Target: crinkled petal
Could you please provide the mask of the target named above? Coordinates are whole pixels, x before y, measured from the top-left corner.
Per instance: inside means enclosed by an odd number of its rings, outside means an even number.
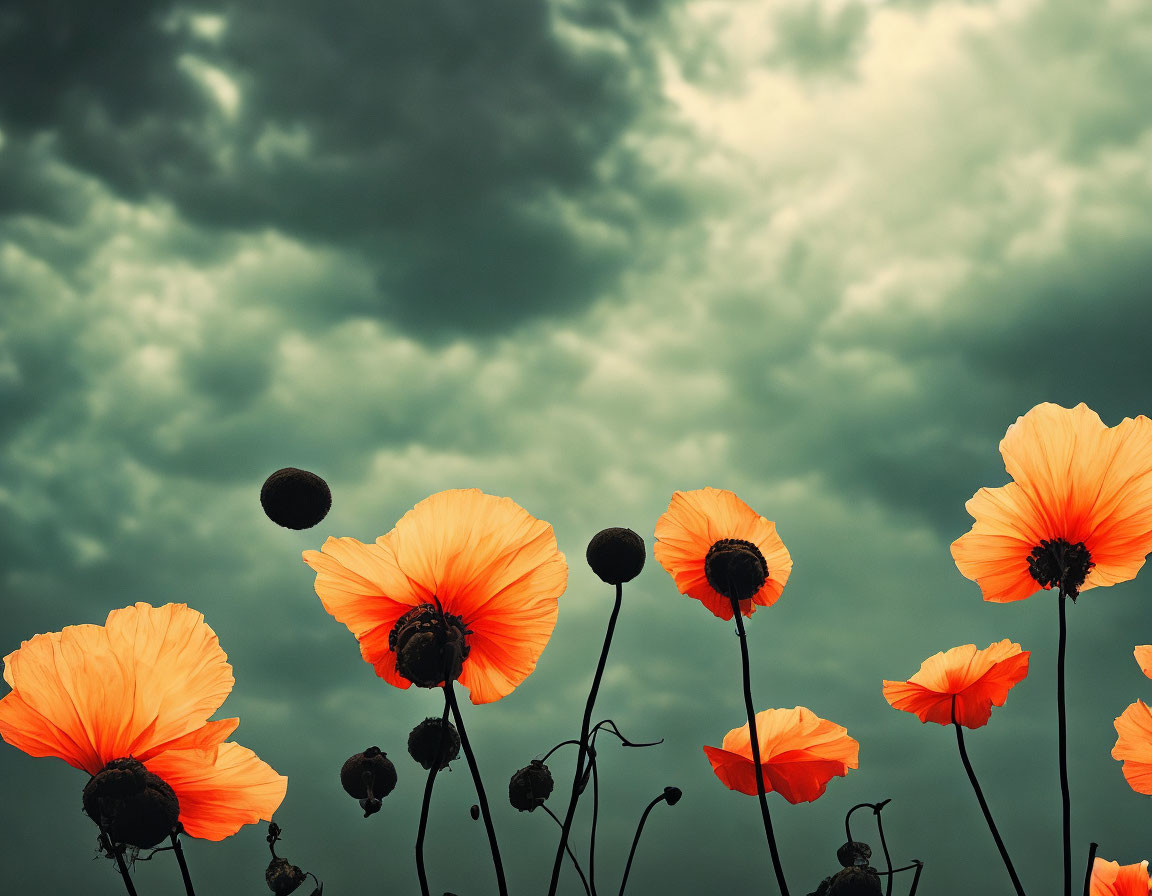
[[[1022,489],[1015,482],[999,488],[982,488],[966,503],[966,510],[976,519],[971,530],[951,544],[951,552],[960,573],[979,584],[985,601],[1004,602],[1024,599],[1041,588],[1029,572],[1028,557],[1034,546],[1047,536],[1035,509],[1028,501]]]
[[[216,841],[236,833],[243,825],[270,820],[286,794],[287,778],[277,773],[248,749],[230,741],[220,745],[216,755],[198,750],[168,751],[150,759],[144,764],[173,788],[180,803],[179,819],[189,836]]]
[[[1134,647],[1134,655],[1141,670],[1147,677],[1152,678],[1152,645],[1142,645]]]
[[[1096,856],[1093,866],[1090,882],[1089,896],[1147,896],[1152,889],[1152,881],[1148,875],[1148,860],[1121,867],[1118,862],[1105,860]]]
[[[1112,757],[1123,762],[1122,772],[1132,789],[1143,794],[1152,794],[1152,711],[1141,699],[1128,706],[1114,722],[1118,737],[1111,753]]]
[[[29,744],[42,751],[33,755],[55,755],[94,774],[110,759],[137,754],[200,729],[229,693],[235,680],[214,632],[203,622],[203,615],[179,603],[156,608],[140,603],[110,613],[106,625],[66,626],[61,632],[34,636],[6,658],[5,676],[18,698],[9,702],[8,712],[19,711],[19,723],[10,718],[5,724],[12,738],[21,739],[12,726],[24,723]],[[62,752],[45,752],[54,740]],[[47,727],[56,728],[59,734],[48,736]]]

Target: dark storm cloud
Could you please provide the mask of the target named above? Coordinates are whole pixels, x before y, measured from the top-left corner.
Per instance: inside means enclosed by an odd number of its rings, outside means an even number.
[[[776,47],[770,57],[770,61],[792,66],[803,74],[824,72],[843,73],[849,71],[865,36],[869,19],[868,9],[863,4],[856,3],[830,8],[828,4],[819,2],[808,2],[793,8],[784,8],[775,18]]]
[[[643,110],[654,69],[643,31],[662,4],[598,5],[564,12],[523,0],[379,4],[348,0],[322,8],[305,2],[219,8],[223,29],[208,37],[186,10],[146,3],[112,10],[26,3],[6,10],[1,31],[0,126],[17,134],[54,133],[64,161],[99,176],[125,196],[162,195],[204,226],[250,230],[273,227],[299,237],[347,248],[371,261],[378,277],[367,313],[389,318],[422,335],[504,330],[532,316],[578,310],[612,284],[635,243],[647,178],[626,159],[618,138]],[[222,108],[211,97],[222,80],[236,93]],[[346,311],[338,306],[324,310],[331,319]]]

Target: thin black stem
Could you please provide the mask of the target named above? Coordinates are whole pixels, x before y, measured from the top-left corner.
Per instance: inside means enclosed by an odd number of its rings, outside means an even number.
[[[444,688],[474,783],[489,840],[500,896],[509,896],[498,845],[484,788],[476,760],[466,733],[465,727],[453,689],[451,678],[445,681]]]
[[[924,863],[918,860],[915,861],[916,871],[909,892],[909,896],[915,896]]]
[[[552,748],[542,757],[540,761],[546,763],[553,753],[564,746],[569,745],[576,745],[580,743],[580,741],[573,739],[560,742]]]
[[[667,798],[667,793],[663,793],[651,801],[647,806],[642,814],[636,830],[620,885],[619,896],[623,896],[636,850],[647,818],[654,807],[660,802]]]
[[[891,896],[893,883],[892,870],[892,864],[883,829],[881,811],[883,804],[878,804],[873,810],[887,867],[887,871],[888,877],[886,887],[886,896]]]
[[[595,735],[593,735],[593,741],[592,745],[593,753],[591,764],[593,795],[593,804],[591,828],[589,851],[589,878],[591,884],[592,896],[597,896],[595,882],[595,858],[599,800],[598,789],[598,778],[597,763],[595,757]]]
[[[191,880],[189,872],[177,831],[175,829],[171,835],[171,841],[178,863],[183,880],[186,893],[186,896],[195,896],[195,892]]]
[[[886,871],[878,871],[875,873],[879,876],[892,875],[906,871],[922,867],[923,863],[918,860],[914,860],[908,865]]]
[[[440,761],[433,761],[426,780],[415,848],[417,870],[422,896],[431,896],[424,861],[424,846],[431,799],[434,783],[440,768]],[[446,689],[445,691],[445,702],[441,721],[439,741],[435,755],[438,759],[442,756],[444,744],[444,735],[447,727],[450,708]]]
[[[615,627],[622,603],[622,584],[617,582],[614,606],[611,614],[596,671],[586,704],[582,722],[578,754],[570,799],[562,828],[560,840],[555,857],[547,896],[555,896],[558,884],[560,868],[564,851],[566,847],[579,798],[588,748],[591,719],[595,701],[603,674]]]
[[[1095,857],[1099,844],[1093,841],[1090,846],[1084,882],[1083,896],[1089,896],[1090,892],[1090,886]]]
[[[1062,586],[1058,595],[1059,610],[1059,635],[1057,669],[1058,729],[1059,764],[1062,807],[1064,896],[1071,896],[1071,844],[1070,821],[1070,796],[1067,767],[1067,727],[1065,702],[1065,662],[1067,629],[1066,620],[1066,596]]]
[[[585,876],[577,860],[570,847],[566,847],[566,851],[584,886],[585,893],[591,896],[591,891],[588,880]],[[562,827],[562,823],[558,817],[545,805],[541,804],[541,808],[555,821],[557,825]]]
[[[123,857],[123,848],[117,844],[113,844],[108,834],[101,832],[101,840],[106,850],[114,855],[120,873],[129,896],[137,896],[137,892],[132,881],[130,874]]]
[[[732,605],[736,622],[741,651],[743,680],[743,690],[750,733],[751,748],[759,801],[766,835],[777,880],[782,896],[790,896],[782,868],[778,849],[775,840],[767,801],[761,761],[755,714],[751,695],[750,666],[746,635],[738,601],[732,598]]]
[[[961,724],[956,720],[955,705],[956,697],[952,697],[952,721],[955,728],[958,747],[961,759],[988,825],[1018,896],[1025,896],[1023,888],[996,826],[969,759],[965,748]]]

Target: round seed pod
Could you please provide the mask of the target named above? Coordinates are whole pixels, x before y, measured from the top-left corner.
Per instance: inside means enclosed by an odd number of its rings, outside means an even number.
[[[122,758],[110,762],[85,785],[82,797],[84,811],[115,843],[150,849],[167,838],[178,823],[179,801],[171,787],[136,759]]]
[[[543,804],[554,789],[554,782],[548,767],[540,760],[533,760],[526,766],[514,773],[509,782],[509,802],[520,811],[532,811]]]
[[[586,560],[591,568],[601,580],[609,584],[621,584],[632,580],[642,571],[645,561],[645,546],[643,538],[629,528],[612,527],[600,531],[590,540],[586,552]]]
[[[459,757],[461,742],[457,729],[450,721],[443,724],[441,717],[429,717],[417,725],[410,733],[408,740],[408,751],[412,758],[426,770],[430,770],[435,762],[439,769],[444,769],[454,760]]]
[[[343,765],[340,772],[340,780],[345,791],[352,797],[359,800],[372,799],[381,799],[391,793],[397,782],[397,775],[394,765],[378,747],[373,746],[348,758]]]
[[[274,522],[283,527],[298,530],[311,528],[324,519],[332,506],[332,496],[328,485],[322,478],[311,472],[288,466],[272,473],[265,481],[261,489],[260,500],[266,515]]]

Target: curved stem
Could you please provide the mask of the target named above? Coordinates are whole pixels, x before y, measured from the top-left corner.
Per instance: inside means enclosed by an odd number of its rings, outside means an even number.
[[[952,721],[955,728],[958,747],[963,764],[976,795],[980,806],[1018,896],[1025,896],[1023,888],[993,819],[968,757],[964,743],[961,724],[956,720],[955,707],[956,696],[952,697]]]
[[[190,877],[189,871],[178,835],[177,830],[174,830],[171,835],[171,840],[177,859],[180,870],[183,880],[187,896],[195,896],[195,892]]]
[[[1065,702],[1065,662],[1067,629],[1066,622],[1066,597],[1062,586],[1058,595],[1059,612],[1059,635],[1057,669],[1058,733],[1059,763],[1062,809],[1064,896],[1071,896],[1071,846],[1070,823],[1070,797],[1067,767],[1067,730]]]
[[[598,776],[597,765],[594,752],[595,746],[595,735],[593,735],[593,757],[591,761],[591,766],[593,793],[593,805],[589,852],[589,877],[591,884],[592,896],[596,896],[595,875],[595,856],[599,801],[598,786]]]
[[[566,851],[584,886],[585,893],[591,896],[591,891],[588,880],[585,876],[577,860],[570,847],[566,847]],[[541,808],[555,821],[557,825],[562,827],[562,823],[558,817],[545,805],[541,804]]]
[[[1095,842],[1091,842],[1090,847],[1084,881],[1083,896],[1090,896],[1090,886],[1095,857],[1099,844]]]
[[[484,788],[475,757],[468,739],[463,721],[454,692],[451,679],[445,680],[444,689],[454,720],[475,786],[489,840],[500,896],[509,896],[498,845]]]
[[[745,631],[738,601],[733,598],[732,603],[741,650],[743,681],[743,690],[750,733],[752,757],[757,785],[757,790],[765,832],[769,847],[777,880],[782,896],[790,896],[782,868],[778,850],[775,840],[767,801],[760,755],[755,713],[751,696],[750,665]]]
[[[101,832],[101,840],[106,850],[114,855],[120,873],[129,896],[138,896],[129,872],[123,857],[123,850],[112,842],[106,833]]]
[[[623,896],[633,860],[647,817],[655,806],[667,797],[667,793],[663,793],[651,801],[644,810],[642,814],[636,830],[620,885],[619,896]]]
[[[892,868],[893,868],[889,850],[887,846],[882,823],[881,810],[884,804],[878,804],[873,810],[887,867],[887,871],[886,896],[891,896],[893,883]]]
[[[546,763],[549,758],[559,749],[567,745],[578,745],[580,741],[573,739],[561,741],[544,754],[540,761]]]
[[[434,761],[428,773],[424,792],[415,848],[417,870],[422,896],[430,896],[430,893],[424,861],[424,845],[433,786],[439,770],[440,761]],[[438,759],[442,755],[444,735],[448,723],[447,721],[450,708],[446,689],[445,691],[445,702],[441,722],[439,741],[435,755]]]
[[[555,857],[547,896],[555,896],[557,889],[561,862],[568,840],[576,808],[579,798],[587,753],[591,718],[595,701],[603,674],[622,600],[622,585],[618,583],[615,587],[616,591],[614,606],[611,614],[596,671],[586,704],[582,722],[578,754],[570,799],[563,825],[560,840]]]
[[[915,874],[909,892],[909,896],[915,896],[922,871],[924,863],[918,860],[915,860],[916,873]]]

